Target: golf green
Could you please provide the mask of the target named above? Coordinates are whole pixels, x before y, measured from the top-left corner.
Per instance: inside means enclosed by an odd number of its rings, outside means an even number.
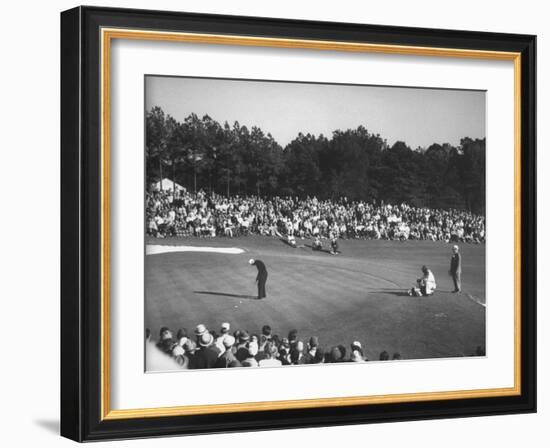
[[[327,251],[317,252],[311,251],[311,241],[298,239],[296,249],[275,238],[250,236],[238,238],[205,238],[149,239],[147,245],[194,246],[196,251],[175,251],[145,256],[145,325],[157,339],[160,327],[167,326],[175,332],[184,326],[191,333],[197,324],[202,323],[212,330],[218,331],[222,322],[230,322],[231,332],[242,328],[252,333],[260,333],[262,325],[269,324],[275,333],[285,338],[291,329],[298,329],[298,338],[307,341],[312,334],[319,337],[320,346],[326,349],[339,344],[349,347],[351,342],[360,341],[368,358],[372,360],[378,359],[380,352],[400,353],[403,359],[467,356],[474,355],[478,346],[485,351],[485,245],[460,244],[463,261],[463,293],[452,294],[453,284],[448,274],[451,244],[423,241],[391,241],[339,240],[340,255],[332,255]],[[406,292],[421,275],[420,268],[425,264],[433,271],[437,284],[435,295],[428,297],[410,297]],[[256,300],[256,269],[247,262],[251,258],[261,259],[268,268],[267,299]],[[237,248],[243,250],[241,254],[204,252],[200,248]],[[328,250],[328,240],[322,243]]]

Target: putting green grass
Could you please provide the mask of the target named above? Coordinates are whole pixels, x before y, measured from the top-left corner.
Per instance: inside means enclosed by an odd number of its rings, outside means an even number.
[[[452,295],[453,283],[448,274],[451,245],[424,241],[383,241],[339,240],[340,255],[331,255],[326,252],[313,252],[309,246],[293,248],[274,238],[251,236],[231,239],[217,238],[149,239],[146,244],[237,248],[245,250],[242,254],[195,252],[171,252],[145,256],[145,325],[157,338],[160,327],[166,325],[174,331],[183,326],[190,331],[200,322],[217,331],[222,322],[230,322],[232,331],[240,328],[259,334],[264,324],[270,324],[274,333],[286,337],[290,329],[297,329],[300,338],[305,341],[312,335],[318,336],[321,346],[327,348],[339,344],[349,345],[354,340],[361,342],[369,359],[377,360],[381,351],[399,352],[403,359],[466,356],[474,355],[477,347],[485,348],[485,245],[461,245],[463,260],[463,293]],[[437,292],[431,297],[409,297],[406,292],[421,274],[420,269],[424,263],[432,270],[437,282]],[[266,300],[256,300],[256,268],[248,264],[249,258],[258,258],[265,262],[269,273]],[[297,239],[297,245],[309,245],[311,241]]]

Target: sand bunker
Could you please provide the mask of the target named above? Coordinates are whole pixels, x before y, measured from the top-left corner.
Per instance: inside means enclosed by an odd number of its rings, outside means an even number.
[[[210,253],[231,254],[240,254],[244,253],[244,250],[237,248],[214,247],[194,246],[180,246],[158,245],[146,245],[146,255],[152,255],[165,253],[180,252],[206,252]]]

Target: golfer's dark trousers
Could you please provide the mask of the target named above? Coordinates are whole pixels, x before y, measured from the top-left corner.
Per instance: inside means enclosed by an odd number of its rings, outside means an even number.
[[[266,297],[266,289],[267,273],[258,276],[258,299],[261,299]]]
[[[455,291],[461,291],[461,272],[460,271],[452,273],[452,278],[454,283],[455,289]]]

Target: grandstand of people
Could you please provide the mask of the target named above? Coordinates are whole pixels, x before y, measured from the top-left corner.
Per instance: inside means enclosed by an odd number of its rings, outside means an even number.
[[[291,235],[302,238],[322,237],[327,239],[332,234],[345,238],[384,239],[389,240],[430,240],[434,241],[480,243],[485,241],[485,217],[468,212],[452,209],[448,210],[412,207],[404,203],[394,205],[382,203],[378,205],[360,201],[349,201],[345,198],[321,201],[314,197],[303,199],[284,197],[261,198],[256,196],[226,197],[201,191],[194,194],[181,190],[160,190],[148,192],[146,198],[147,235],[158,237],[176,236],[180,237],[193,236],[202,237],[235,236],[253,234],[278,237],[282,235]]]

